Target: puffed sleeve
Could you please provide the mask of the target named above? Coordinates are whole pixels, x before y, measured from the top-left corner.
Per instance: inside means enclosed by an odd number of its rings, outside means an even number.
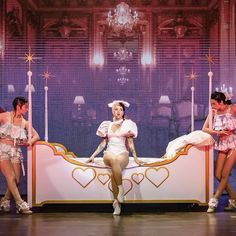
[[[97,135],[101,137],[105,137],[107,136],[109,124],[112,122],[110,121],[103,121],[99,126],[97,130],[96,135]]]
[[[122,125],[121,130],[122,135],[127,137],[130,136],[128,137],[132,137],[136,138],[138,134],[138,131],[136,123],[129,119],[128,119],[124,121]]]

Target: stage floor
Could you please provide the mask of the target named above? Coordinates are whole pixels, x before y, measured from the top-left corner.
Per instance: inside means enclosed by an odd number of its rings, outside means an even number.
[[[213,214],[209,214],[205,213],[206,207],[202,207],[180,204],[166,204],[146,205],[141,205],[123,204],[123,211],[121,216],[112,216],[112,206],[106,204],[100,205],[93,205],[52,205],[41,208],[34,208],[34,214],[27,216],[14,214],[14,207],[10,214],[0,214],[0,235],[7,236],[39,236],[44,235],[57,236],[68,235],[91,236],[116,236],[120,235],[135,236],[171,236],[175,235],[188,236],[212,236],[214,235],[221,236],[228,235],[226,236],[236,235],[236,212],[223,212],[223,204],[219,206],[217,212]]]
[[[140,213],[127,214],[119,216],[113,216],[109,213],[80,213],[71,212],[67,213],[35,213],[29,216],[8,215],[0,215],[0,235],[7,236],[39,236],[43,235],[58,236],[66,235],[93,236],[97,235],[106,236],[116,236],[120,235],[135,236],[169,236],[177,235],[186,236],[211,236],[215,235],[220,236],[228,235],[227,236],[236,235],[236,213],[228,213],[222,212],[214,214],[208,214],[204,212],[192,212]]]

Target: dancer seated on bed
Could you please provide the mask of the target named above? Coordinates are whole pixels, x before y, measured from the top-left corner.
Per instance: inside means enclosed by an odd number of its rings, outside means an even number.
[[[135,123],[131,120],[124,118],[125,114],[125,107],[129,107],[129,103],[125,101],[117,100],[107,105],[112,108],[113,121],[103,121],[99,127],[96,134],[102,138],[99,145],[95,151],[87,161],[88,162],[93,162],[95,157],[107,146],[106,151],[104,151],[103,161],[107,166],[111,167],[111,176],[112,186],[114,198],[113,206],[114,210],[113,215],[119,215],[121,211],[121,207],[120,203],[124,203],[124,190],[122,184],[122,170],[128,165],[129,161],[129,149],[134,157],[135,162],[139,165],[143,164],[143,161],[138,160],[135,149],[133,139],[137,137],[137,127]]]

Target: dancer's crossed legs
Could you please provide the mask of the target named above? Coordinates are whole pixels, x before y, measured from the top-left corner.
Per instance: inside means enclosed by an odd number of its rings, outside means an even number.
[[[17,204],[23,201],[20,195],[17,185],[19,184],[20,174],[21,168],[20,163],[13,163],[9,160],[4,160],[0,162],[1,167],[1,171],[3,174],[6,180],[7,184],[7,188],[6,192],[4,196],[4,199],[10,200],[12,194]]]
[[[110,152],[106,152],[103,158],[104,162],[106,165],[111,167],[112,175],[111,177],[112,181],[113,194],[115,199],[121,194],[120,191],[123,191],[122,184],[122,173],[123,169],[127,166],[129,162],[129,158],[128,153],[125,152],[118,155],[116,155]],[[122,198],[121,201],[122,203]],[[121,197],[123,197],[122,195]],[[122,194],[123,196],[123,193]]]
[[[216,161],[215,177],[219,180],[219,183],[216,191],[213,198],[211,198],[208,204],[209,206],[207,212],[210,213],[214,212],[218,204],[218,200],[222,194],[225,189],[228,192],[229,196],[229,203],[235,207],[236,194],[231,186],[228,182],[229,176],[232,169],[235,163],[236,159],[236,150],[230,150],[226,153],[222,152],[219,152]],[[230,208],[232,208],[231,205]]]
[[[214,195],[214,197],[218,199],[222,194],[225,189],[229,195],[229,198],[234,199],[236,199],[236,194],[235,192],[229,183],[228,180],[230,173],[236,161],[236,150],[229,150],[227,153],[219,152],[218,156],[216,160],[216,164],[215,175],[218,180],[219,180],[219,184],[216,191]]]
[[[112,187],[114,199],[115,199],[113,203],[114,212],[112,213],[115,215],[119,215],[121,211],[120,202],[123,202],[124,200],[124,192],[122,184],[122,170],[128,165],[129,159],[128,153],[122,153],[118,155],[108,152],[106,152],[103,158],[104,162],[107,166],[110,166],[112,171],[111,178]]]

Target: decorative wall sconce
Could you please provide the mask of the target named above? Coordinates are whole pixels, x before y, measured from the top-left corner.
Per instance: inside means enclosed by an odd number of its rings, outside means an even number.
[[[8,83],[7,88],[8,93],[14,93],[15,91],[15,89],[14,85],[10,84],[9,85]]]
[[[81,110],[81,107],[80,106],[86,103],[85,102],[85,101],[83,96],[75,96],[74,102],[73,103],[77,105],[78,105],[78,110]]]
[[[93,63],[95,66],[102,67],[104,64],[104,57],[103,56],[99,54],[95,54],[93,59]]]
[[[29,90],[29,85],[27,84],[24,90],[24,92],[27,92],[28,94]],[[31,92],[35,92],[35,89],[33,84],[31,84]]]
[[[142,56],[141,61],[142,66],[151,66],[153,63],[152,55],[148,53],[144,53]]]
[[[171,103],[168,95],[161,95],[160,99],[159,100],[159,104],[170,104]]]

